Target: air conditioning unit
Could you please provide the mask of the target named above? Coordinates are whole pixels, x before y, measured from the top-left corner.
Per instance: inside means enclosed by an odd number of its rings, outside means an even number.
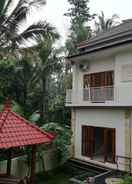
[[[81,71],[86,72],[88,71],[90,67],[88,63],[83,63],[85,64],[80,64],[79,67]]]

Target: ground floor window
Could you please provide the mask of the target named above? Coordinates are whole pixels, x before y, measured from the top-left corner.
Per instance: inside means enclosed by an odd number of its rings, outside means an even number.
[[[115,162],[115,136],[116,132],[115,129],[108,128],[104,128],[88,126],[82,126],[82,155],[85,156],[89,157],[92,159],[103,162]]]

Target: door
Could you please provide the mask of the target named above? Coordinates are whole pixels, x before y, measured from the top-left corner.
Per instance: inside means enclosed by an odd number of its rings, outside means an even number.
[[[93,152],[93,127],[83,126],[82,127],[82,155],[85,156],[92,158]]]
[[[115,140],[116,133],[115,129],[105,128],[96,127],[82,126],[82,155],[98,161],[105,162],[115,162]]]
[[[115,134],[115,129],[104,129],[104,161],[107,162],[115,162],[115,146],[116,146],[115,142],[116,140],[115,141],[116,132]]]

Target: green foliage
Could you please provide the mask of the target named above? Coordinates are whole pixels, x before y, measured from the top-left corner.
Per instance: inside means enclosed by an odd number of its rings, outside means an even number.
[[[121,184],[131,184],[132,182],[132,176],[125,176],[122,182],[119,183]]]
[[[11,107],[13,112],[15,112],[20,115],[23,116],[25,116],[24,109],[24,108],[17,103],[18,102],[12,101],[11,102],[12,107]],[[30,112],[29,116],[24,117],[31,122],[34,122],[32,123],[37,122],[38,122],[40,118],[40,114],[38,112],[34,112],[31,114]],[[2,111],[4,107],[4,102],[5,101],[1,102],[0,109],[0,111]]]
[[[14,4],[15,0],[1,0],[0,3],[0,28],[1,26],[0,33],[0,47],[6,49],[4,48],[8,48],[11,51],[15,49],[20,47],[21,44],[24,44],[31,39],[37,40],[38,38],[42,38],[42,36],[48,34],[46,33],[52,32],[53,28],[51,25],[50,25],[45,21],[40,21],[36,23],[32,24],[28,24],[30,25],[26,28],[22,30],[20,30],[21,28],[24,24],[26,20],[28,14],[31,13],[32,8],[38,8],[44,5],[45,5],[45,0],[17,0]]]
[[[67,73],[64,80],[65,80],[65,85],[66,89],[72,89],[72,73],[70,72],[71,73]]]
[[[90,13],[88,5],[89,0],[68,0],[69,4],[70,2],[71,7],[65,15],[66,16],[70,18],[71,25],[70,29],[70,33],[68,38],[66,42],[66,46],[69,55],[76,54],[77,52],[76,45],[80,42],[88,39],[91,35],[91,29],[89,25],[88,26],[89,21],[91,21],[94,17],[95,15],[93,14],[92,16]]]
[[[39,52],[40,61],[37,66],[38,67],[37,80],[39,81],[40,85],[40,93],[41,91],[40,98],[40,109],[42,122],[45,121],[45,122],[49,122],[50,120],[49,112],[52,93],[53,91],[54,93],[54,97],[56,94],[55,95],[56,87],[56,80],[57,82],[62,79],[59,79],[57,74],[62,72],[63,64],[63,57],[61,56],[62,50],[63,49],[56,49],[54,45],[56,40],[57,40],[59,35],[58,36],[55,29],[53,33],[49,38],[49,36],[45,38],[45,42],[40,42],[37,48],[38,54]],[[53,101],[53,98],[52,99]]]
[[[48,109],[48,122],[63,122],[65,124],[70,124],[71,119],[70,114],[70,109],[65,107],[65,103],[66,89],[66,82],[65,77],[66,79],[66,74],[61,72],[56,75],[56,78],[51,78],[49,88],[49,92]]]
[[[4,67],[3,66],[7,68],[8,68],[15,65],[17,62],[15,59],[8,59],[10,58],[4,59],[4,58],[0,60],[0,67]]]
[[[55,28],[46,25],[42,32],[37,31],[37,35],[42,35],[37,37],[33,32],[36,30],[41,30],[43,23],[33,25],[21,34],[23,35],[18,35],[19,29],[19,23],[23,22],[27,13],[31,7],[29,7],[29,3],[32,6],[37,5],[38,2],[42,2],[42,0],[39,1],[33,0],[29,2],[26,0],[19,0],[17,6],[16,4],[16,9],[10,10],[11,14],[9,15],[8,20],[12,17],[13,24],[9,25],[8,30],[11,34],[8,35],[9,47],[5,49],[1,50],[0,57],[1,58],[0,63],[0,103],[3,103],[4,99],[9,96],[12,100],[16,102],[16,107],[13,103],[13,110],[21,114],[26,118],[32,121],[37,121],[39,126],[47,122],[52,122],[50,121],[69,123],[70,121],[70,110],[66,110],[65,105],[65,78],[64,65],[63,48],[56,49],[55,45],[56,41],[60,38]],[[22,49],[16,49],[22,41],[28,40],[29,36],[37,38],[37,44],[35,47]],[[8,0],[6,5],[5,5],[8,10],[14,0]],[[21,8],[24,12],[22,17],[17,14],[19,10],[21,16]],[[4,38],[7,32],[4,32],[3,39],[4,37],[3,43],[7,43]],[[15,52],[10,52],[10,48],[15,50]],[[21,57],[17,57],[19,53],[21,53]],[[9,40],[12,38],[9,36],[13,36],[13,40]],[[20,110],[18,107],[18,103],[21,108]],[[14,41],[14,33],[16,37]],[[1,38],[1,31],[0,36]]]
[[[2,16],[2,11],[4,8],[4,7],[6,0],[1,0],[0,3],[0,16]]]
[[[0,80],[0,103],[3,103],[6,97],[11,96],[9,97],[19,104],[22,108],[24,117],[32,121],[37,121],[38,125],[42,125],[45,122],[52,122],[50,121],[59,122],[66,122],[64,123],[70,122],[70,110],[67,110],[65,106],[65,79],[64,81],[65,76],[63,66],[64,68],[63,61],[63,57],[59,55],[60,50],[56,49],[52,44],[46,44],[49,46],[45,46],[45,42],[41,42],[41,44],[33,51],[37,59],[32,56],[30,57],[23,54],[23,57],[21,61],[17,62],[13,60],[5,59],[6,60],[1,60],[0,65],[0,73],[1,71]],[[34,112],[38,112],[34,116],[30,117]],[[47,51],[47,47],[49,51],[49,55],[45,54]]]
[[[43,130],[54,133],[56,136],[54,141],[53,142],[54,146],[57,148],[59,155],[59,157],[62,163],[66,161],[69,157],[69,147],[71,143],[71,133],[70,128],[69,130],[66,126],[55,123],[47,123],[49,124],[45,124],[42,128]]]
[[[37,174],[37,183],[39,184],[43,184],[45,180],[45,183],[50,184],[69,184],[69,179],[72,177],[70,176],[66,173],[64,173],[63,168],[58,168],[60,169],[57,169],[51,172],[45,173],[44,174],[42,173]]]
[[[12,102],[12,111],[17,113],[22,116],[24,115],[24,113],[23,109],[17,102],[13,101]]]
[[[34,112],[33,114],[29,116],[29,121],[33,122],[37,122],[40,118],[40,113]]]
[[[4,98],[5,97],[9,96],[9,93],[11,96],[12,92],[12,88],[11,90],[12,86],[11,88],[12,85],[12,81],[14,80],[14,74],[13,76],[14,70],[14,66],[16,62],[12,60],[7,59],[3,59],[3,61],[1,58],[0,63],[0,100],[1,102]]]
[[[97,16],[97,21],[95,21],[95,33],[98,34],[99,33],[108,31],[118,24],[120,23],[117,21],[119,19],[118,15],[114,14],[114,16],[113,14],[111,18],[105,18],[104,12],[102,11],[101,10],[101,14]]]
[[[65,16],[67,16],[71,18],[71,22],[72,26],[75,24],[77,24],[81,22],[84,23],[90,20],[95,16],[93,14],[92,16],[89,12],[89,7],[87,6],[89,2],[89,0],[68,0],[68,1],[71,6],[71,8],[69,8],[67,13],[65,13]]]

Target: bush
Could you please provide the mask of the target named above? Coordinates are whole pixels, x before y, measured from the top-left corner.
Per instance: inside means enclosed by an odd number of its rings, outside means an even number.
[[[57,123],[49,123],[45,124],[42,128],[44,130],[51,133],[55,134],[55,138],[53,142],[53,145],[57,148],[59,156],[61,162],[63,163],[68,159],[70,154],[69,153],[69,147],[71,144],[71,133],[70,129]]]
[[[125,176],[123,180],[120,184],[132,184],[132,176]]]

